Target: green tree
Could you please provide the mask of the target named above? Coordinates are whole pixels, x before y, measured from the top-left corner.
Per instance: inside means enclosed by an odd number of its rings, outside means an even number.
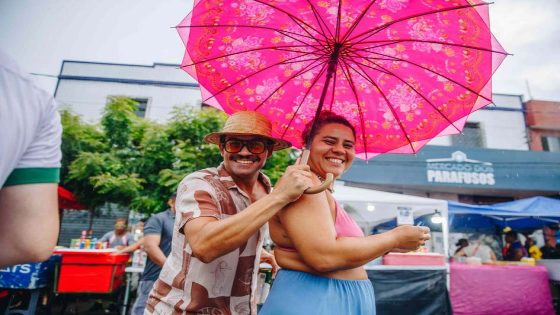
[[[117,204],[144,213],[156,213],[166,208],[166,201],[171,193],[175,191],[180,181],[188,174],[196,170],[217,165],[222,161],[218,148],[203,141],[204,135],[221,129],[226,117],[221,111],[210,109],[195,110],[186,106],[175,108],[168,123],[162,124],[139,118],[134,114],[137,104],[130,99],[119,97],[111,98],[106,107],[100,125],[86,124],[68,111],[62,111],[63,130],[63,161],[62,176],[63,184],[75,193],[81,202],[94,210],[108,202]],[[289,164],[294,162],[287,149],[273,154],[263,171],[275,182]]]

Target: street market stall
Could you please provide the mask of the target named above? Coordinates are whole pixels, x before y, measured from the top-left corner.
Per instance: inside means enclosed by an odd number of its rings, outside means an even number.
[[[125,268],[130,256],[125,253],[115,253],[116,249],[90,249],[68,248],[56,248],[55,253],[62,256],[60,265],[55,269],[55,277],[53,287],[53,291],[56,295],[56,310],[63,315],[68,307],[76,308],[81,306],[84,300],[96,301],[90,306],[95,308],[96,302],[98,307],[103,308],[103,301],[110,301],[109,308],[117,309],[122,302],[123,298],[125,279]]]
[[[554,260],[537,261],[537,266],[514,266],[510,265],[478,266],[455,264],[451,264],[451,298],[454,314],[480,314],[471,305],[476,299],[476,305],[483,303],[487,314],[490,309],[491,313],[526,314],[554,314],[553,301],[551,294],[551,289],[557,286],[557,273],[554,267],[560,267]],[[478,206],[453,202],[449,202],[449,224],[451,232],[478,233],[485,233],[492,234],[502,231],[506,226],[518,232],[529,232],[560,222],[560,200],[543,197],[533,197],[525,199],[491,205]],[[491,294],[481,297],[483,291],[488,290]],[[491,297],[492,301],[485,301]]]

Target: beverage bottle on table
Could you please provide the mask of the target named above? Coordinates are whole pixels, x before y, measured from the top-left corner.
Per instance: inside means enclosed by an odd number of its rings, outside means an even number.
[[[85,247],[85,243],[87,236],[87,231],[85,230],[84,229],[81,233],[80,241],[79,246],[80,249],[84,249]]]

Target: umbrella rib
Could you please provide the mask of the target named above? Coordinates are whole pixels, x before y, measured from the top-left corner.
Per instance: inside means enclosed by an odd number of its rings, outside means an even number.
[[[398,39],[400,40],[382,41],[366,41],[358,43],[360,44],[364,44],[379,43],[383,42],[384,43],[379,45],[373,46],[369,46],[365,48],[361,48],[353,47],[359,44],[353,44],[352,48],[358,50],[362,50],[369,51],[372,49],[394,44],[405,42],[415,42],[426,43],[439,44],[457,47],[466,48],[494,53],[506,55],[512,55],[504,51],[499,51],[490,49],[483,47],[453,43],[446,42],[442,41],[430,40],[405,39]]]
[[[365,159],[368,160],[367,155],[368,155],[367,140],[365,132],[364,118],[357,92],[355,89],[355,85],[351,75],[350,74],[350,68],[345,58],[341,58],[341,60],[344,65],[341,66],[342,71],[345,76],[350,84],[350,86],[356,100],[356,104],[359,114],[362,134],[364,150],[365,155]],[[344,71],[345,69],[346,67],[346,71]]]
[[[390,110],[393,116],[398,123],[399,127],[404,135],[409,144],[414,154],[416,154],[416,151],[412,144],[412,141],[410,140],[408,135],[400,119],[396,113],[391,102],[390,102],[385,94],[372,78],[370,78],[368,74],[364,71],[363,70],[358,63],[355,64],[362,70],[363,74],[361,72],[357,71],[354,68],[354,71],[363,77],[368,81],[373,84],[380,93],[386,102],[388,107]]]
[[[322,35],[327,42],[329,40],[328,39],[324,34],[320,32],[310,25],[308,24],[304,21],[298,18],[294,15],[280,8],[269,3],[265,2],[261,0],[252,0],[256,2],[272,8],[287,15],[289,17],[310,36],[314,38],[315,37],[311,34],[310,34],[308,30],[301,25],[302,24],[308,27],[314,31],[318,34]],[[314,39],[319,43],[320,43],[318,39]]]
[[[321,65],[321,60],[322,59],[318,58],[316,60],[305,67],[295,74],[290,77],[281,84],[271,93],[253,109],[256,111],[257,110],[281,88],[284,86],[293,79],[305,72],[309,70],[311,70],[315,68],[319,65]],[[325,55],[321,57],[325,57],[327,55]]]
[[[327,68],[328,63],[326,61],[323,65],[323,67],[308,88],[304,96],[298,106],[292,117],[289,121],[281,136],[282,140],[285,135],[288,129],[294,120],[300,110],[303,103],[316,83],[326,70]],[[305,147],[305,142],[304,145]]]
[[[376,63],[374,63],[376,66],[382,69],[384,73],[388,74],[394,77],[405,84],[410,88],[419,96],[423,99],[435,110],[451,125],[459,132],[461,132],[461,130],[456,126],[455,126],[453,122],[449,120],[449,118],[442,113],[437,107],[422,94],[410,84],[400,77],[393,72]],[[363,65],[371,69],[376,70],[378,69],[376,69],[367,65]]]
[[[270,27],[250,25],[236,24],[218,24],[214,25],[179,25],[174,28],[215,28],[234,27],[269,30],[285,35],[295,40],[300,41],[296,38],[288,35],[295,35],[303,37],[308,39],[317,40],[313,36],[309,35],[300,34],[293,32],[277,29]]]
[[[279,65],[286,64],[296,63],[308,61],[312,61],[317,60],[316,56],[311,59],[300,60],[294,61],[292,60],[306,56],[304,55],[300,55],[302,56],[298,56],[276,63],[252,73],[238,80],[230,85],[215,93],[211,96],[204,100],[203,102],[205,102],[224,92],[230,88],[235,86],[241,82],[251,77],[271,68]],[[307,55],[311,54],[312,53],[307,53]]]
[[[465,5],[456,7],[443,9],[433,10],[426,12],[421,13],[407,16],[384,24],[350,38],[349,41],[353,41],[365,35],[367,35],[366,37],[358,41],[357,44],[363,41],[381,31],[397,23],[419,17],[444,12],[459,10],[485,5],[489,5],[489,3],[483,3]]]
[[[201,63],[212,61],[219,59],[236,55],[241,54],[257,51],[266,50],[270,49],[273,50],[281,50],[289,48],[301,48],[305,47],[306,48],[310,47],[314,48],[317,46],[324,48],[323,46],[319,45],[290,45],[286,46],[272,46],[253,48],[241,51],[225,54],[210,58],[201,60],[186,65],[182,65],[179,67],[184,68],[200,64]],[[287,50],[296,53],[306,53],[305,51],[291,50]]]
[[[377,0],[372,0],[366,8],[361,12],[360,16],[356,19],[355,20],[350,28],[346,33],[341,41],[341,42],[345,42],[361,21],[366,14],[369,9],[375,4]]]
[[[339,42],[341,26],[341,14],[342,8],[341,10],[342,2],[343,1],[338,1],[337,16],[336,26],[335,35],[335,39],[338,43]]]
[[[331,37],[333,37],[333,35],[328,26],[317,11],[315,7],[311,2],[312,1],[308,0],[307,1],[310,6],[322,32],[324,33],[322,34],[326,34],[326,33],[323,28],[323,26],[325,27]]]
[[[480,94],[472,89],[449,77],[416,63],[403,59],[376,52],[376,54],[387,57],[388,58],[387,60],[405,62],[423,69],[428,71],[434,74],[442,77],[452,82],[465,89],[490,102],[492,102],[492,100]],[[375,60],[385,60],[380,58],[372,59],[368,57],[365,57],[358,55],[358,57],[366,59],[375,63]]]

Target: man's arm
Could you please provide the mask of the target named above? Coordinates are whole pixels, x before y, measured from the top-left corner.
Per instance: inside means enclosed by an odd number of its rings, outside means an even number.
[[[141,247],[144,243],[144,238],[142,238],[137,241],[137,242],[120,249],[116,252],[113,254],[129,253],[133,252]]]
[[[157,265],[163,267],[164,262],[165,264],[166,257],[162,250],[159,247],[161,239],[161,235],[157,234],[148,234],[143,237],[144,243],[144,249],[148,255],[149,259]]]
[[[57,184],[45,183],[47,184],[35,184],[8,186],[0,190],[0,267],[31,262],[39,262],[48,259],[56,245],[59,229],[58,201],[57,196]]]
[[[191,247],[194,256],[206,263],[226,254],[241,246],[275,214],[286,205],[300,197],[304,190],[311,186],[311,174],[307,165],[294,165],[288,167],[272,193],[255,202],[241,212],[222,220],[211,217],[201,217],[188,221],[185,225],[183,231]]]

